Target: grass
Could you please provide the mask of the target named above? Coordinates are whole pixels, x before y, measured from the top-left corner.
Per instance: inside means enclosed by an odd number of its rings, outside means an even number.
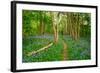
[[[74,40],[69,36],[64,36],[64,39],[68,46],[68,59],[71,60],[82,60],[91,59],[91,53],[90,50],[91,52],[90,45],[90,41],[85,38],[80,38],[80,39],[76,41]]]
[[[36,54],[31,56],[27,56],[27,53],[33,51],[37,50],[47,45],[48,43],[53,42],[53,35],[48,35],[47,37],[47,34],[44,38],[44,36],[39,36],[39,37],[37,36],[29,38],[23,38],[23,62],[39,62],[54,61],[62,61],[63,59],[63,45],[62,40],[64,40],[64,41],[67,45],[67,50],[68,52],[66,54],[68,58],[68,60],[84,60],[89,59],[91,58],[90,53],[91,53],[90,50],[91,52],[90,47],[90,41],[85,38],[81,38],[77,41],[73,40],[70,36],[63,36],[63,38],[60,34],[59,39],[59,40],[57,44],[55,44],[47,49]]]
[[[51,39],[52,40],[48,39],[50,40],[46,39],[41,38],[43,39],[35,38],[36,39],[32,38],[34,39],[29,40],[31,39],[24,39],[23,44],[23,53],[24,51],[23,56],[23,62],[40,62],[53,61],[58,61],[62,60],[62,54],[63,46],[62,42],[57,42],[59,43],[55,44],[49,48],[36,54],[31,56],[27,56],[27,52],[30,52],[34,50],[34,51],[39,49],[47,45],[47,43],[51,42],[53,40]],[[60,39],[59,41],[61,41]]]

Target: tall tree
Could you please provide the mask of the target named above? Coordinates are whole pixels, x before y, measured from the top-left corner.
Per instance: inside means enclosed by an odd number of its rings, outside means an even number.
[[[40,18],[39,16],[40,20],[40,33],[41,35],[44,34],[44,28],[45,30],[44,23],[44,12],[41,12],[40,10]]]
[[[52,23],[53,21],[52,25],[53,24],[54,36],[54,42],[57,43],[58,42],[59,34],[59,30],[58,26],[61,19],[60,14],[59,12],[53,12],[52,15]]]

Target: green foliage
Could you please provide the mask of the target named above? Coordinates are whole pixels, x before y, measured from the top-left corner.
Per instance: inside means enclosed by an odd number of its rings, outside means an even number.
[[[81,13],[80,16],[81,19],[82,17],[83,24],[81,24],[80,35],[82,37],[91,37],[91,14],[89,13]]]
[[[53,61],[62,61],[63,59],[63,50],[64,46],[63,45],[63,40],[67,46],[68,53],[65,54],[68,55],[68,60],[83,60],[90,59],[91,57],[90,41],[91,37],[91,15],[90,13],[86,13],[68,12],[55,12],[55,15],[54,12],[46,11],[27,10],[26,10],[23,10],[22,15],[22,29],[23,43],[22,41],[23,47],[23,62],[36,62]],[[56,22],[57,27],[54,29],[58,29],[58,33],[59,37],[57,44],[55,44],[49,48],[36,54],[31,56],[27,56],[27,55],[29,52],[38,50],[43,47],[47,45],[48,43],[53,42],[54,42],[54,32],[53,25],[54,20],[58,22]],[[55,19],[53,19],[53,14],[54,16],[56,15]],[[73,39],[73,37],[76,38],[77,36],[77,40]]]
[[[50,40],[44,39],[33,39],[32,41],[28,39],[27,40],[28,43],[27,44],[25,39],[23,44],[25,44],[24,47],[26,48],[23,48],[23,53],[24,51],[23,56],[23,62],[38,62],[51,61],[59,61],[63,59],[62,57],[63,45],[61,41],[60,43],[61,40],[58,41],[60,42],[56,44],[47,49],[36,54],[31,56],[27,56],[27,52],[30,52],[34,50],[34,51],[39,49],[46,45],[47,45],[48,42],[50,42]],[[38,44],[39,42],[42,44]],[[29,44],[32,43],[34,44]],[[35,44],[36,42],[37,44]]]
[[[67,44],[68,46],[68,56],[69,60],[82,60],[91,59],[91,55],[90,50],[91,52],[90,47],[90,40],[88,40],[85,38],[81,38],[77,41],[73,40],[70,36],[64,36],[63,38]],[[66,37],[67,37],[67,38],[66,39]]]

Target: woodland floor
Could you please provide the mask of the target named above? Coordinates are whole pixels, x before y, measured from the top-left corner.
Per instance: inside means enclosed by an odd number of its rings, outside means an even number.
[[[53,61],[57,61],[72,60],[84,60],[89,59],[91,58],[90,53],[91,53],[90,50],[90,41],[85,38],[80,38],[77,42],[73,40],[70,36],[63,36],[59,35],[59,40],[57,44],[54,44],[45,50],[42,51],[37,53],[38,54],[34,54],[30,56],[27,56],[28,53],[34,51],[38,50],[43,47],[47,45],[48,43],[53,42],[54,38],[53,39],[53,35],[42,35],[40,36],[32,36],[25,38],[23,38],[23,62],[40,62]]]
[[[65,54],[68,54],[67,50],[68,52],[67,48],[67,44],[63,41],[63,60],[67,60],[68,58],[69,57]]]

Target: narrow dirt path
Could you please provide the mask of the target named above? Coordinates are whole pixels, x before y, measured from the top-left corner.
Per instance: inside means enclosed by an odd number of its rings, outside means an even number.
[[[63,60],[67,60],[68,59],[67,50],[67,45],[64,41],[63,39]]]

